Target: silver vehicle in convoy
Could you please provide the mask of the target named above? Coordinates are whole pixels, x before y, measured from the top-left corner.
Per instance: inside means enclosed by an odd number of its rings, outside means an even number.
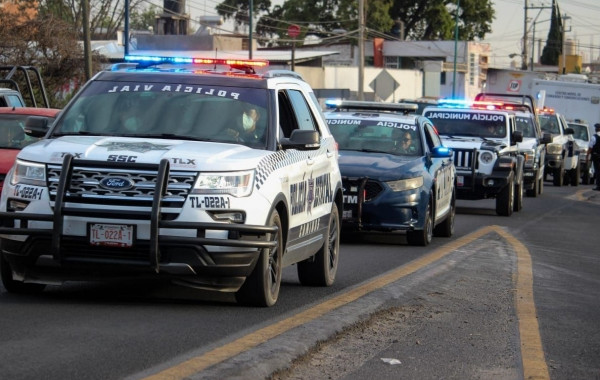
[[[588,123],[582,120],[576,119],[572,121],[567,121],[569,127],[573,129],[573,138],[581,149],[580,152],[579,157],[581,172],[581,183],[586,185],[591,183],[594,177],[594,169],[591,160],[587,160],[587,149],[591,138],[590,127]]]

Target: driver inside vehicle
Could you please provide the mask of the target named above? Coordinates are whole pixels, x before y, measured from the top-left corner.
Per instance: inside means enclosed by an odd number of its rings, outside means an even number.
[[[394,152],[401,154],[412,154],[416,152],[416,149],[413,144],[413,139],[412,134],[408,131],[394,130],[393,137],[395,145]]]

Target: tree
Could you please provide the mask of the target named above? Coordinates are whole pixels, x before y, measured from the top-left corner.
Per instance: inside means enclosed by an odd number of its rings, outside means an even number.
[[[257,34],[266,40],[289,39],[286,32],[290,24],[300,24],[302,32],[298,39],[302,39],[307,33],[321,37],[327,37],[332,36],[335,30],[345,30],[349,32],[358,30],[358,2],[354,0],[324,0],[313,2],[302,0],[288,0],[280,6],[276,6],[269,12],[259,19],[257,26]],[[366,17],[366,26],[371,29],[382,32],[391,29],[394,23],[389,14],[392,4],[392,0],[372,0],[367,2]]]
[[[96,0],[90,2],[90,28],[92,39],[114,39],[118,30],[123,28],[124,20],[125,0]],[[74,26],[78,30],[82,30],[82,10],[80,1],[60,0],[42,0],[40,7],[40,12],[46,14],[50,14]],[[147,7],[145,0],[130,0],[130,14],[143,13]]]
[[[404,21],[406,39],[415,40],[447,40],[454,39],[454,24],[457,0],[394,0],[391,12],[392,19]],[[459,40],[466,40],[483,39],[491,30],[491,24],[494,18],[494,10],[492,4],[489,0],[461,0],[459,12]]]
[[[557,3],[553,0],[551,20],[551,24],[546,43],[543,49],[540,61],[543,65],[549,65],[554,66],[558,65],[558,60],[559,56],[562,52],[562,44],[563,36],[562,38],[563,28],[559,8]]]
[[[249,6],[250,2],[247,0],[226,0],[216,6],[217,13],[226,20],[232,19],[234,22],[234,27],[237,31],[239,27],[249,25],[249,12],[250,8]],[[253,18],[257,18],[261,14],[267,14],[271,6],[271,0],[253,0]]]
[[[61,108],[66,101],[58,96],[62,87],[68,85],[70,81],[83,79],[82,51],[78,39],[78,31],[70,24],[51,14],[38,12],[37,4],[33,1],[26,0],[15,3],[15,8],[8,7],[0,8],[0,65],[13,66],[34,66],[40,71],[51,106]]]

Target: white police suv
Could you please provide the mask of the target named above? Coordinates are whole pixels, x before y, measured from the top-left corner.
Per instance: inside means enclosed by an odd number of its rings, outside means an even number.
[[[495,105],[488,102],[461,102],[447,101],[441,107],[426,107],[422,114],[433,122],[445,145],[453,150],[456,169],[456,193],[458,199],[475,199],[496,198],[496,214],[509,217],[513,212],[521,210],[523,203],[523,179],[524,157],[519,151],[518,143],[523,140],[523,133],[516,130],[514,114],[502,109],[497,109]]]
[[[272,71],[256,74],[256,65],[266,66],[269,62],[133,56],[126,62],[94,76],[67,106],[50,129],[42,119],[28,119],[27,133],[47,138],[22,150],[6,179],[0,202],[1,275],[4,287],[11,292],[39,292],[48,284],[59,284],[65,281],[126,277],[166,278],[195,288],[235,292],[238,302],[269,307],[277,302],[283,267],[296,263],[301,284],[330,286],[335,280],[339,256],[340,213],[342,193],[335,141],[328,129],[310,86],[292,72]],[[196,62],[228,66],[227,71],[186,67]]]

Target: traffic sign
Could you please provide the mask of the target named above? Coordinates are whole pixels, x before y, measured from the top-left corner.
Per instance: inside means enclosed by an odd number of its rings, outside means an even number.
[[[287,33],[290,37],[294,38],[298,36],[299,35],[301,30],[299,25],[298,25],[293,24],[288,27]]]

